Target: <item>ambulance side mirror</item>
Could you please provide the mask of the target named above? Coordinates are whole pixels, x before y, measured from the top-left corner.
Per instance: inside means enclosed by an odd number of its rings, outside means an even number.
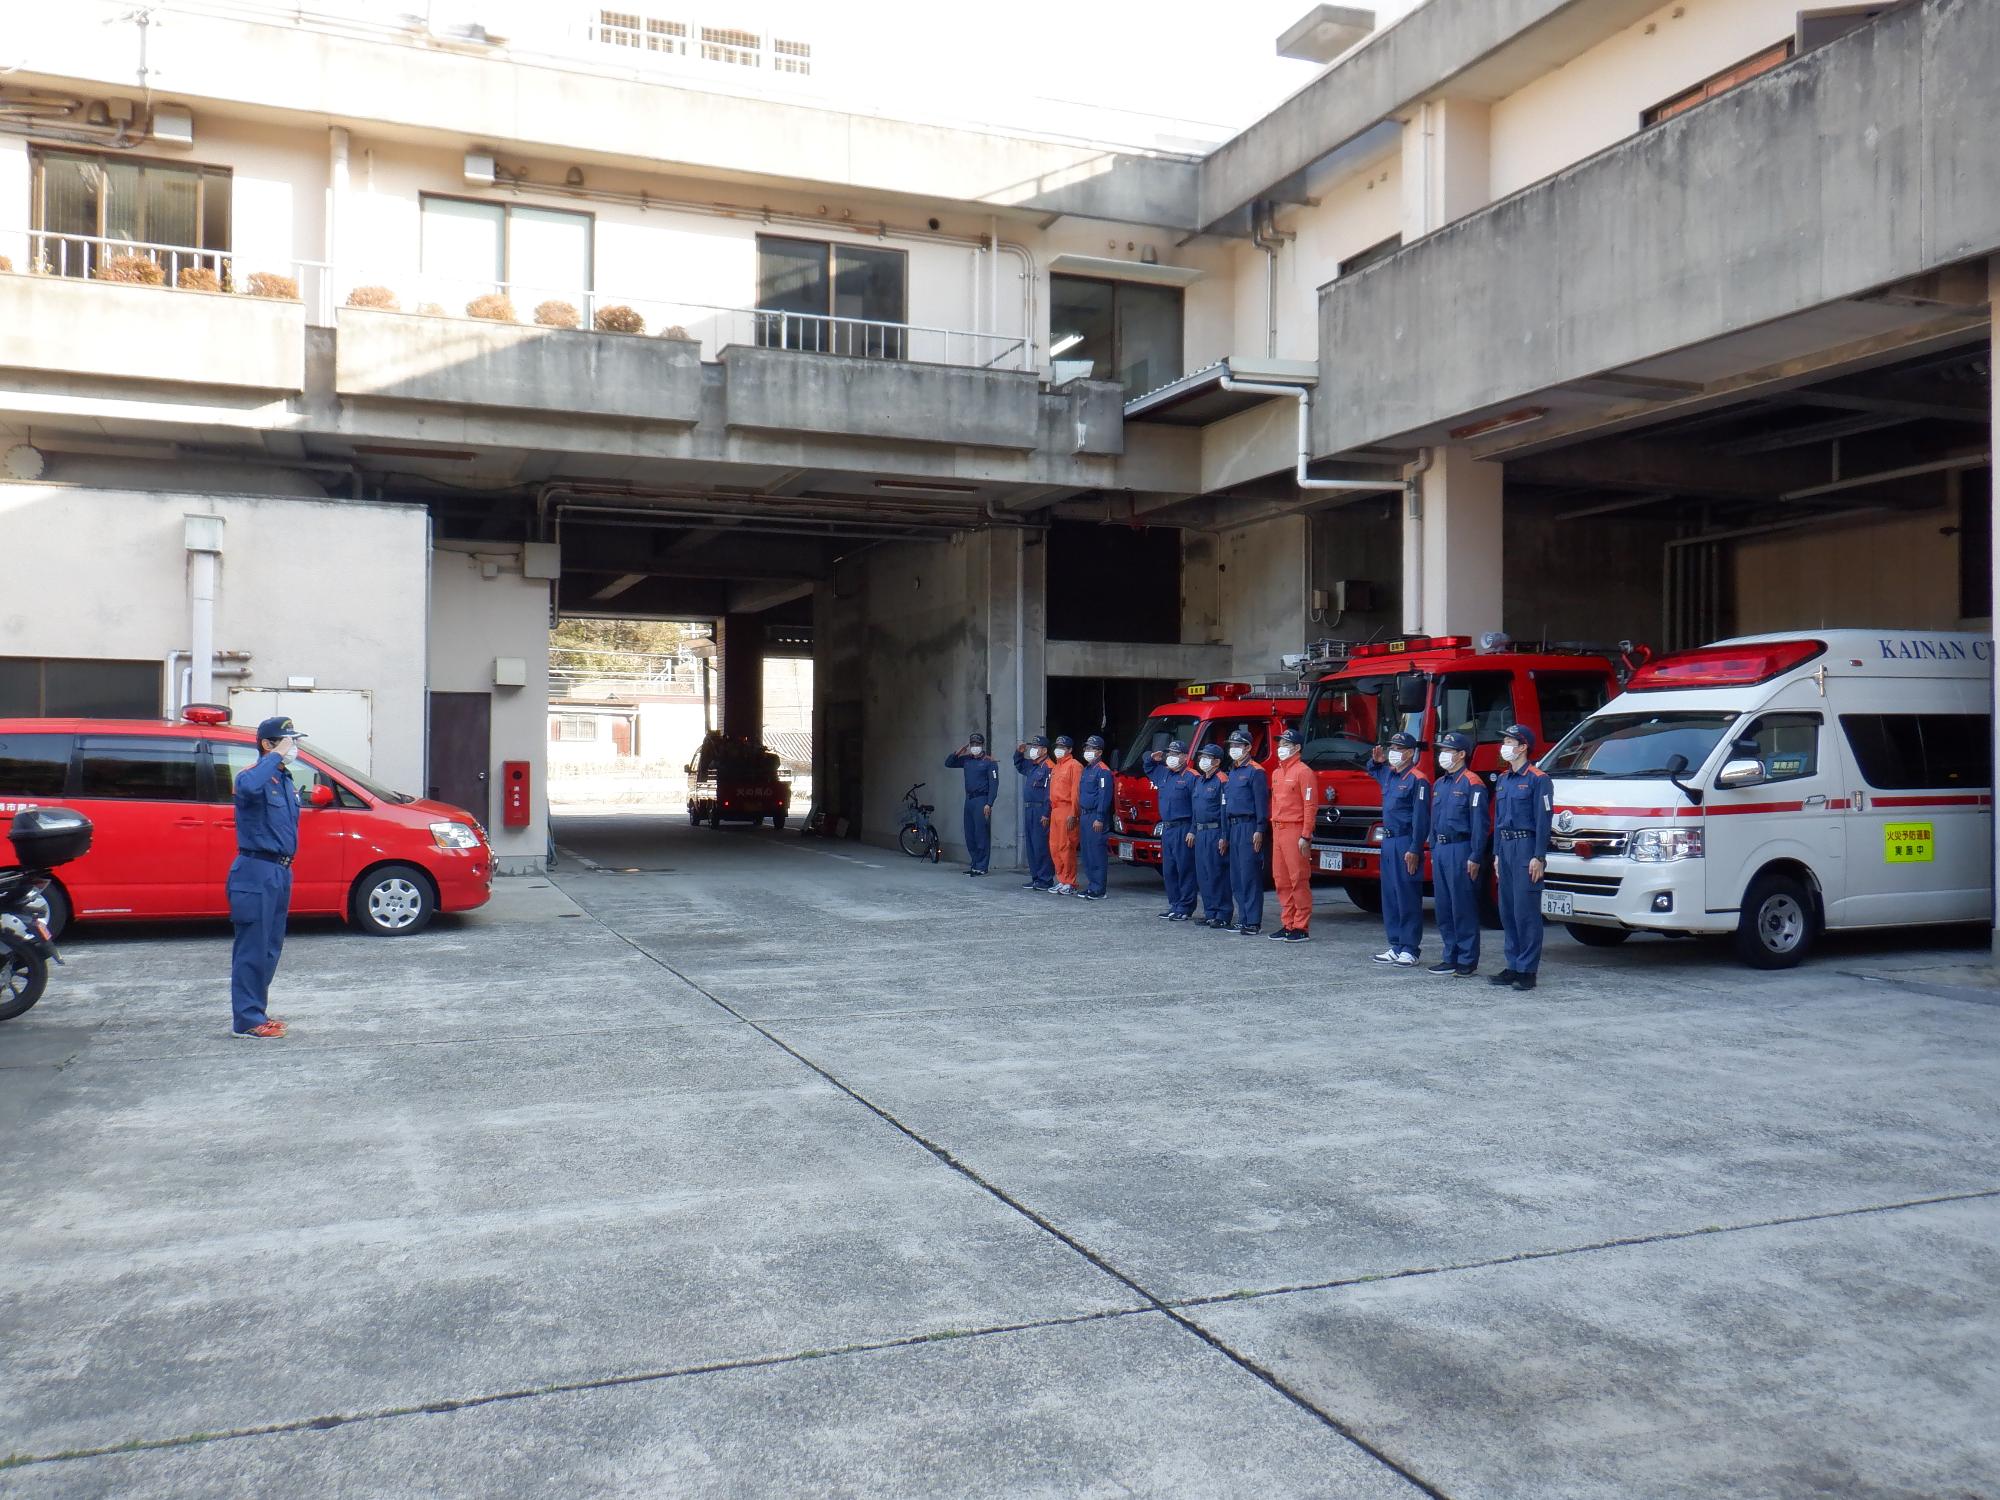
[[[308,804],[315,808],[325,808],[333,805],[336,799],[334,788],[328,784],[322,782],[314,785],[308,796]]]
[[[1757,784],[1765,779],[1764,767],[1760,759],[1733,759],[1724,765],[1717,777],[1717,788],[1727,789]]]

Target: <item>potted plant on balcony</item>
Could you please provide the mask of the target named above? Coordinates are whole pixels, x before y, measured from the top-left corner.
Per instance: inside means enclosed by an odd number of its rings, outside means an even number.
[[[220,278],[215,271],[202,266],[194,266],[179,270],[174,284],[177,290],[218,293],[223,290]]]
[[[535,325],[563,329],[575,329],[580,327],[581,320],[577,309],[569,302],[558,300],[550,300],[537,305],[533,314]]]
[[[626,305],[615,305],[599,309],[593,321],[597,331],[632,334],[643,334],[645,330],[645,319],[635,310]]]
[[[518,321],[515,309],[509,297],[502,293],[488,293],[474,299],[466,306],[466,316],[476,319],[509,323]]]
[[[400,302],[394,291],[387,287],[376,285],[354,287],[346,300],[346,306],[391,311],[400,311]]]
[[[298,283],[294,278],[274,273],[253,273],[248,279],[246,290],[250,296],[271,299],[296,301],[300,299]]]
[[[111,256],[97,264],[93,274],[94,279],[113,283],[154,286],[164,285],[166,278],[164,270],[153,260],[143,255],[126,253]]]

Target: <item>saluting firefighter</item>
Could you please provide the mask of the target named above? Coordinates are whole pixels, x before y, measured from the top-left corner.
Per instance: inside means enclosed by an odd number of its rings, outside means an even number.
[[[1299,757],[1301,736],[1289,727],[1279,735],[1276,749],[1279,765],[1270,775],[1270,807],[1274,874],[1283,925],[1269,937],[1295,942],[1308,940],[1312,910],[1310,841],[1316,804],[1317,783],[1314,774]]]
[[[1496,857],[1500,913],[1505,935],[1505,967],[1488,982],[1525,991],[1535,988],[1544,932],[1539,889],[1545,871],[1553,814],[1553,783],[1546,774],[1527,760],[1536,739],[1533,730],[1517,723],[1503,731],[1501,752],[1506,765],[1494,787]]]
[[[1100,735],[1087,736],[1082,752],[1083,764],[1078,783],[1079,850],[1084,889],[1078,893],[1084,900],[1105,900],[1108,873],[1108,834],[1113,816],[1115,781],[1109,768],[1102,764],[1104,742]]]
[[[1197,780],[1190,793],[1195,862],[1202,903],[1202,925],[1219,931],[1235,926],[1226,853],[1224,801],[1228,777],[1220,771],[1221,754],[1213,742],[1202,744],[1197,755]]]
[[[1054,894],[1078,895],[1076,887],[1080,816],[1077,803],[1082,769],[1073,757],[1074,742],[1069,735],[1060,735],[1054,742],[1049,786],[1050,808],[1050,844],[1055,873]]]
[[[1382,788],[1382,822],[1384,834],[1380,857],[1380,879],[1387,948],[1374,956],[1374,962],[1414,968],[1420,950],[1423,921],[1421,859],[1429,831],[1429,779],[1415,766],[1418,741],[1410,733],[1400,731],[1391,736],[1386,746],[1375,745],[1368,770]]]
[[[1438,740],[1438,775],[1433,787],[1430,840],[1437,921],[1443,953],[1441,961],[1428,969],[1429,974],[1468,977],[1476,973],[1479,961],[1480,923],[1477,894],[1480,873],[1490,847],[1492,815],[1487,785],[1468,765],[1473,741],[1463,733],[1449,732]]]
[[[950,769],[963,769],[965,794],[963,824],[968,853],[968,877],[987,876],[991,849],[991,820],[999,786],[998,763],[987,752],[984,736],[974,732],[961,748],[946,757],[945,766]]]
[[[1228,738],[1227,751],[1231,764],[1224,781],[1224,837],[1221,848],[1228,858],[1230,886],[1239,925],[1238,934],[1251,937],[1260,931],[1263,901],[1263,853],[1270,815],[1270,789],[1267,775],[1250,757],[1251,737],[1248,730],[1239,726]]]
[[[1051,807],[1049,797],[1051,773],[1046,757],[1047,743],[1045,736],[1038,735],[1016,747],[1013,758],[1014,766],[1023,781],[1022,848],[1030,879],[1023,883],[1023,889],[1049,891],[1055,879],[1050,853]]]
[[[1200,778],[1186,766],[1186,745],[1173,740],[1164,752],[1154,751],[1144,770],[1158,797],[1163,878],[1168,908],[1159,914],[1160,918],[1178,921],[1190,920],[1195,908],[1197,893],[1193,794]],[[1212,826],[1220,819],[1211,817]]]

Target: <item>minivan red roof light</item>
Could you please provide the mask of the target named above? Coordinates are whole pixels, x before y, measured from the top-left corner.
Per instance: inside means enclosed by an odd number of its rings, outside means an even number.
[[[1807,639],[1728,646],[1707,647],[1663,656],[1636,670],[1625,687],[1627,692],[1750,686],[1767,682],[1825,653],[1824,641]]]
[[[185,722],[203,725],[223,725],[229,723],[229,710],[218,705],[198,704],[190,704],[184,708],[182,716]]]

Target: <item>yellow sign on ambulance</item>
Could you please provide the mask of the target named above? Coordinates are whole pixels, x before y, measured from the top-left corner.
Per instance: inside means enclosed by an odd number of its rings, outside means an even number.
[[[1888,863],[1932,862],[1934,857],[1934,824],[1927,823],[1891,823],[1884,826],[1884,859]]]

